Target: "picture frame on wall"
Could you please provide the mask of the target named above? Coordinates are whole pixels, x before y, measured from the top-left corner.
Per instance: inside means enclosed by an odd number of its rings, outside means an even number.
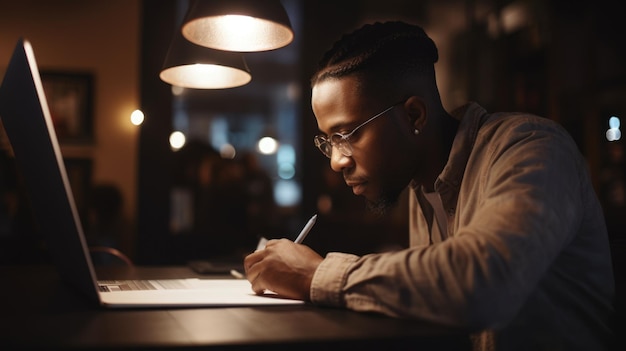
[[[42,71],[41,74],[42,83],[48,103],[56,133],[60,143],[91,143],[93,139],[93,75],[89,73],[81,72]]]

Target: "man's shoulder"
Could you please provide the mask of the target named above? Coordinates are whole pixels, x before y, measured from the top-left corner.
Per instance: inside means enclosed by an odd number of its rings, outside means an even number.
[[[562,129],[556,121],[550,119],[531,112],[513,111],[490,112],[479,104],[475,102],[469,102],[451,111],[451,115],[455,118],[466,121],[470,120],[478,123],[480,129],[487,128],[511,128],[522,127],[537,128],[541,129],[546,128],[553,128]]]
[[[485,119],[480,131],[501,134],[529,133],[529,132],[567,135],[568,133],[560,124],[553,120],[536,114],[525,112],[498,112],[489,114]]]

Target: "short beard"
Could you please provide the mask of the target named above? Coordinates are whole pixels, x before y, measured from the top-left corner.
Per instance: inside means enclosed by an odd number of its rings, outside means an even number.
[[[399,194],[395,195],[386,194],[382,194],[378,199],[374,201],[366,200],[366,205],[368,210],[373,214],[379,217],[386,215],[388,213],[398,204]]]

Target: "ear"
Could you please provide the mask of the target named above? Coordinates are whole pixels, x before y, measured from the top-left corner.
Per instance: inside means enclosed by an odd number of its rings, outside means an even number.
[[[418,96],[410,96],[404,104],[404,108],[408,115],[413,128],[417,130],[422,131],[426,125],[428,121],[428,113],[426,104],[424,100]]]

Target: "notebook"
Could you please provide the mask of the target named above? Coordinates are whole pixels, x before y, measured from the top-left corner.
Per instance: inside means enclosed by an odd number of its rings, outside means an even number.
[[[298,300],[283,299],[272,293],[257,295],[252,291],[250,283],[244,279],[179,279],[132,281],[98,281],[92,262],[70,185],[32,47],[28,40],[19,39],[6,71],[0,90],[0,117],[13,151],[17,167],[26,187],[36,223],[44,233],[51,258],[58,269],[61,279],[77,289],[102,306],[119,308],[158,307],[233,306],[292,304],[304,303]]]

